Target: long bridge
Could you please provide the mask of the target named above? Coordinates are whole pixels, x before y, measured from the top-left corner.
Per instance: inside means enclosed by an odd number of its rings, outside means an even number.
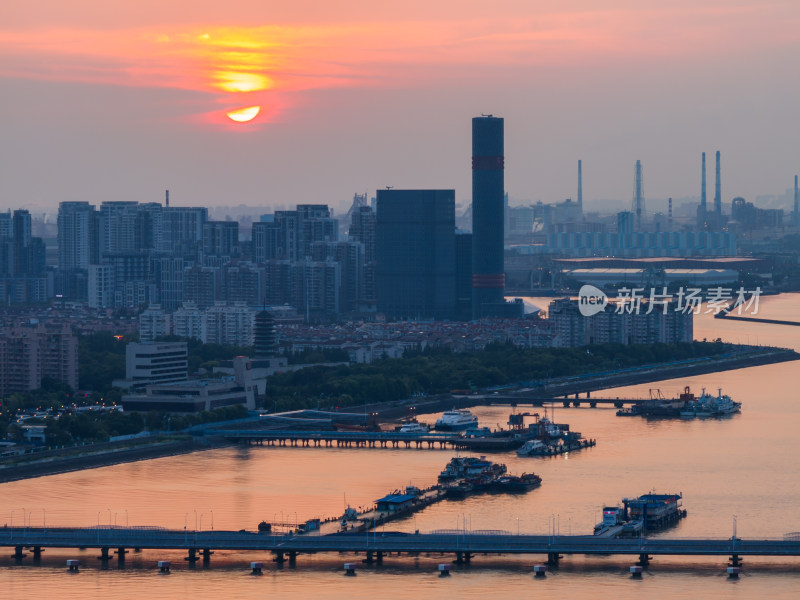
[[[426,533],[377,532],[359,533],[277,535],[244,531],[200,531],[139,527],[128,528],[99,526],[88,528],[0,528],[0,546],[14,548],[13,556],[22,561],[25,549],[30,549],[37,559],[45,548],[98,548],[104,561],[111,558],[109,551],[116,550],[119,561],[124,561],[128,549],[169,550],[185,550],[188,554],[186,560],[195,561],[201,556],[208,561],[213,551],[244,551],[273,553],[275,562],[294,561],[298,555],[313,553],[365,553],[369,563],[375,558],[379,563],[386,553],[414,555],[421,553],[441,553],[455,555],[457,562],[468,562],[476,554],[546,555],[549,564],[556,564],[565,554],[638,556],[638,563],[644,566],[655,556],[728,556],[733,566],[739,566],[742,556],[783,557],[800,557],[800,536],[781,539],[742,539],[735,537],[724,539],[649,538],[607,538],[590,535],[515,535],[505,532],[474,532],[467,530]]]
[[[647,400],[646,398],[635,398],[617,397],[613,398],[603,397],[593,397],[588,393],[584,399],[578,393],[571,397],[535,396],[522,394],[518,395],[496,395],[489,395],[482,397],[487,405],[509,405],[518,406],[522,405],[541,406],[548,404],[562,404],[565,408],[571,406],[578,407],[585,403],[594,409],[598,405],[610,405],[616,408],[621,408],[625,405],[631,405],[643,402]]]
[[[336,447],[406,448],[440,448],[455,447],[457,440],[462,439],[459,434],[430,432],[426,433],[377,432],[359,431],[318,431],[254,429],[256,430],[216,430],[215,433],[231,441],[237,441],[249,444],[287,446]]]

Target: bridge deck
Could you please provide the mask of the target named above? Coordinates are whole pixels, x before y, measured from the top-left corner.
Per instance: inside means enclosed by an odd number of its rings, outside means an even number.
[[[66,548],[126,548],[187,550],[196,549],[248,551],[268,551],[284,553],[337,552],[421,552],[515,554],[546,554],[550,553],[648,555],[761,556],[800,556],[800,540],[772,539],[686,539],[668,538],[612,539],[593,536],[570,536],[452,533],[407,534],[394,532],[378,533],[285,536],[233,531],[189,531],[179,530],[99,527],[86,529],[60,528],[5,528],[0,531],[0,546],[13,547]]]

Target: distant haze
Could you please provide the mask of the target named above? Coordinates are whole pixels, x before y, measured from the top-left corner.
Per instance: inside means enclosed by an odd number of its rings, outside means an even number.
[[[734,196],[784,195],[800,169],[797,59],[800,54],[800,4],[794,0],[675,0],[671,2],[571,0],[440,1],[409,0],[391,5],[360,0],[278,3],[259,0],[110,3],[105,0],[7,0],[0,7],[0,209],[23,207],[54,209],[61,200],[85,200],[96,204],[108,200],[162,201],[167,188],[173,205],[286,207],[301,203],[327,203],[342,213],[356,192],[374,195],[377,188],[455,188],[457,203],[467,205],[471,195],[470,118],[485,112],[505,117],[506,188],[516,204],[576,197],[577,159],[583,160],[585,210],[592,211],[594,198],[630,205],[635,160],[643,161],[646,198],[689,198],[699,196],[701,151],[708,152],[709,199],[713,197],[714,151],[722,152],[722,193],[726,207]],[[233,123],[224,113],[247,106],[263,107],[251,122]]]

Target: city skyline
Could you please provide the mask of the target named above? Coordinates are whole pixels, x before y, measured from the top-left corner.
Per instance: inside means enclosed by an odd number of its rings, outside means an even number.
[[[800,166],[796,144],[800,128],[793,104],[799,85],[789,77],[800,42],[800,10],[793,2],[712,2],[700,6],[681,1],[664,8],[618,0],[601,8],[582,0],[554,9],[539,3],[505,1],[491,12],[479,3],[428,5],[413,0],[398,11],[355,1],[327,8],[305,3],[274,7],[240,0],[235,7],[193,2],[190,17],[182,3],[115,7],[95,0],[80,0],[67,7],[52,0],[32,6],[13,0],[1,8],[0,42],[4,148],[0,180],[0,208],[39,207],[53,211],[61,201],[160,200],[169,188],[174,206],[264,206],[264,212],[301,203],[326,203],[342,213],[354,194],[386,187],[455,189],[457,204],[470,201],[469,119],[488,112],[506,119],[506,192],[518,200],[554,202],[577,195],[577,161],[582,159],[586,211],[599,199],[631,201],[635,160],[643,161],[646,198],[699,197],[701,152],[722,151],[723,206],[739,195],[752,202],[760,194],[784,194]],[[260,106],[253,120],[238,123],[225,116],[228,111]]]

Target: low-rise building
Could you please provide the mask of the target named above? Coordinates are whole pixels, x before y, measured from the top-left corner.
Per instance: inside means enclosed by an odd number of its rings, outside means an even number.
[[[113,381],[114,386],[124,389],[142,389],[149,385],[186,381],[188,377],[188,345],[184,342],[139,343],[132,342],[126,346],[126,379]]]
[[[220,380],[203,380],[147,385],[143,394],[132,394],[123,396],[122,403],[125,411],[161,411],[173,413],[187,413],[212,410],[224,407],[242,405],[249,410],[255,409],[255,385],[243,385],[231,378]]]

